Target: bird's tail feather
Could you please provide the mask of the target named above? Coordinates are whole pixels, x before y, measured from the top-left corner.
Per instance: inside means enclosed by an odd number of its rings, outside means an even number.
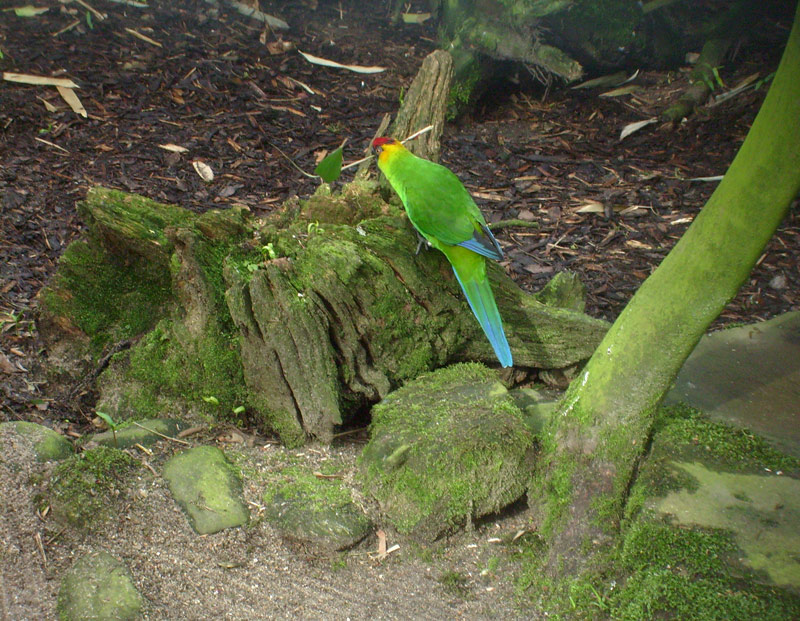
[[[458,269],[453,265],[454,272],[474,314],[491,344],[502,367],[509,367],[513,365],[512,355],[504,331],[501,317],[497,308],[496,302],[488,280],[485,275],[460,275]]]

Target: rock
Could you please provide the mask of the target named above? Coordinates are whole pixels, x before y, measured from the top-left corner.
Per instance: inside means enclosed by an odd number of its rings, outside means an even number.
[[[684,402],[706,413],[713,419],[749,429],[767,439],[778,449],[800,458],[800,335],[800,312],[791,312],[765,322],[723,330],[703,337],[682,368],[671,391],[667,395],[665,403]]]
[[[57,610],[62,621],[98,620],[123,621],[139,618],[143,601],[133,582],[130,572],[123,562],[105,552],[98,552],[81,557],[64,576],[59,593]]]
[[[139,421],[116,431],[116,442],[114,436],[114,432],[109,430],[92,436],[92,441],[101,445],[110,446],[122,449],[138,444],[146,446],[163,439],[162,436],[174,437],[179,431],[187,426],[184,422],[173,419],[152,419]]]
[[[126,489],[126,476],[137,462],[125,452],[109,447],[99,446],[73,456],[57,465],[49,479],[47,497],[54,515],[58,520],[79,528],[88,527],[110,517]]]
[[[524,417],[524,421],[533,434],[540,434],[550,417],[563,393],[547,389],[520,388],[510,391],[510,395],[518,407],[522,410]]]
[[[163,475],[173,496],[186,514],[194,530],[199,534],[209,534],[218,532],[226,528],[241,526],[249,521],[249,512],[241,498],[241,479],[220,449],[209,446],[201,446],[184,451],[174,456],[164,464]]]
[[[743,430],[709,420],[705,415],[682,405],[659,410],[650,452],[642,463],[628,503],[622,546],[614,565],[625,579],[612,594],[613,618],[695,618],[702,606],[704,619],[795,619],[800,606],[800,537],[796,526],[800,521],[800,460],[776,451],[766,441]]]
[[[62,460],[74,454],[74,450],[71,443],[58,433],[44,426],[34,423],[22,421],[14,421],[10,422],[0,423],[0,430],[10,429],[31,441],[38,461]]]
[[[338,480],[318,477],[306,468],[290,467],[280,472],[283,481],[265,493],[266,518],[285,538],[315,545],[327,550],[341,550],[354,546],[370,532],[370,523],[363,511],[355,505],[349,490]]]
[[[430,541],[468,520],[496,512],[522,497],[532,471],[533,437],[526,427],[522,413],[492,370],[476,363],[454,365],[423,376],[392,393],[372,410],[371,438],[360,459],[361,474],[365,490],[377,499],[390,522],[401,532],[410,534],[419,541]]]
[[[566,271],[557,273],[534,297],[537,301],[549,306],[573,310],[582,313],[585,308],[586,287],[575,272]]]
[[[716,529],[725,529],[733,533],[735,541],[744,553],[741,561],[751,568],[765,573],[772,584],[800,589],[800,533],[796,527],[800,522],[800,481],[786,476],[778,476],[773,473],[753,474],[722,472],[696,462],[674,462],[674,467],[696,481],[697,489],[684,489],[672,491],[655,503],[658,512],[672,516],[677,523]]]

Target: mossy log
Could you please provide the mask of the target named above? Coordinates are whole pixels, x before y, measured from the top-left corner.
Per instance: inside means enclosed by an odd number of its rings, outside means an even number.
[[[328,442],[347,417],[384,397],[390,390],[420,374],[455,361],[474,360],[496,365],[492,350],[471,313],[445,258],[434,250],[415,255],[416,237],[404,213],[379,199],[375,183],[347,185],[340,195],[331,195],[326,186],[306,203],[293,202],[268,221],[246,221],[243,211],[211,212],[198,216],[187,211],[161,228],[152,218],[143,235],[141,209],[161,211],[166,207],[122,192],[92,189],[83,208],[91,226],[90,244],[99,244],[97,255],[121,266],[149,236],[161,240],[149,263],[133,262],[140,269],[160,269],[171,280],[172,294],[143,330],[159,324],[133,347],[124,364],[115,362],[101,379],[111,391],[125,387],[127,398],[102,397],[120,409],[141,407],[143,395],[153,394],[148,407],[162,416],[178,398],[208,410],[209,394],[220,412],[244,404],[263,429],[278,431],[286,442],[297,442],[309,435]],[[606,331],[607,324],[576,311],[544,305],[518,287],[495,265],[490,275],[517,366],[546,369],[567,368],[588,358]],[[85,291],[61,290],[79,306]],[[128,230],[134,238],[125,243],[109,233]],[[48,307],[42,314],[64,311],[63,307]],[[119,207],[133,202],[138,206],[133,212]]]
[[[679,122],[686,117],[690,116],[696,107],[703,105],[708,99],[718,79],[715,73],[716,67],[721,64],[733,41],[732,39],[712,39],[706,42],[702,49],[699,59],[691,75],[691,84],[675,103],[670,106],[663,112],[662,116],[666,121]]]

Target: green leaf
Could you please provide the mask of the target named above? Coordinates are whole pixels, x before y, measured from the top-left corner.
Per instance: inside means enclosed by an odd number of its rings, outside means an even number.
[[[109,414],[105,413],[101,411],[96,411],[97,416],[101,418],[108,426],[112,431],[117,425]]]
[[[315,174],[321,177],[326,183],[330,183],[338,179],[341,173],[341,169],[343,157],[343,145],[342,145],[328,155],[319,163],[315,169]]]
[[[21,7],[17,7],[13,9],[17,17],[34,17],[38,15],[48,11],[50,7],[36,7],[29,5]]]
[[[246,410],[245,406],[240,405],[232,409],[233,413],[238,415],[244,413]]]
[[[219,405],[219,400],[214,396],[203,396],[202,399],[205,402],[214,405]]]

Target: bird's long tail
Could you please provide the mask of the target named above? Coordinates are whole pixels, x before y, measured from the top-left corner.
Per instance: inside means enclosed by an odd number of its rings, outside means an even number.
[[[498,359],[503,367],[509,367],[513,365],[512,355],[505,335],[501,318],[486,273],[485,259],[472,251],[458,246],[451,246],[443,250],[453,267],[454,272],[474,314],[492,346]]]

